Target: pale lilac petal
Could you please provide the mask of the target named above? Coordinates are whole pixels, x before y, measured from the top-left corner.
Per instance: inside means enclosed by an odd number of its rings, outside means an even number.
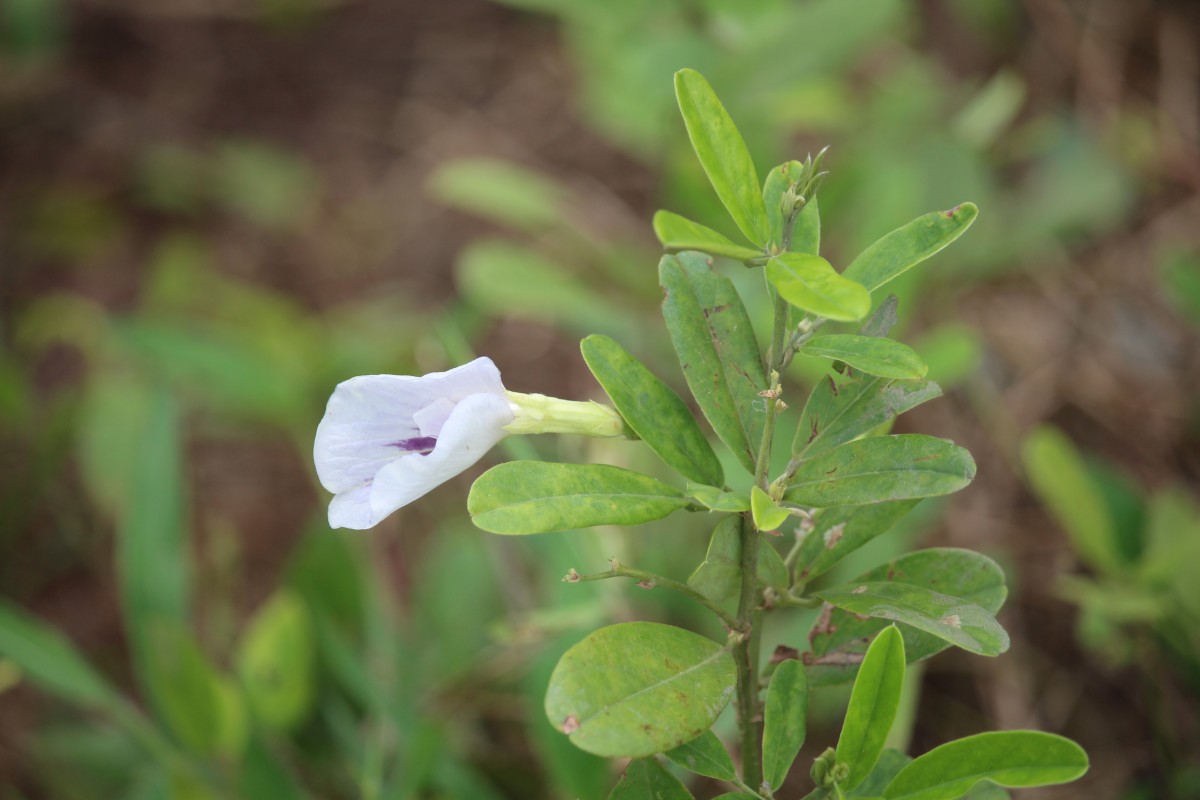
[[[446,398],[440,398],[429,405],[419,410],[413,415],[413,419],[422,436],[432,436],[436,438],[455,406],[454,402]]]
[[[513,414],[506,399],[492,394],[481,394],[468,397],[457,404],[442,428],[436,445],[431,454],[403,456],[380,469],[373,482],[370,501],[373,520],[377,522],[401,507],[417,499],[474,464],[508,434],[502,427],[513,421]]]
[[[319,479],[327,490],[338,494],[359,487],[371,480],[380,469],[407,451],[397,443],[430,434],[424,434],[413,416],[443,400],[454,403],[468,396],[482,394],[504,398],[504,388],[498,370],[490,359],[484,357],[446,372],[429,374],[421,377],[377,375],[353,378],[338,385],[329,401],[325,415],[317,429],[314,445],[314,461]]]
[[[371,515],[371,483],[367,483],[335,495],[330,502],[328,513],[329,527],[334,528],[346,528],[358,530],[364,530],[371,527],[375,524]]]

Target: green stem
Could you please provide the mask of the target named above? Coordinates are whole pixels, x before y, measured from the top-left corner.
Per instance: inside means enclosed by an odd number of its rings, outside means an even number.
[[[786,329],[789,312],[789,305],[777,291],[772,290],[774,305],[774,319],[771,348],[769,352],[769,359],[773,370],[784,362]],[[775,379],[771,379],[773,384]]]
[[[614,562],[613,568],[604,572],[588,574],[581,574],[571,570],[563,580],[570,583],[594,581],[620,577],[631,578],[647,584],[647,588],[662,587],[675,591],[699,603],[717,615],[729,630],[738,633],[745,633],[747,630],[738,619],[703,595],[684,583],[647,571],[628,567]]]
[[[762,784],[761,753],[757,722],[758,706],[758,668],[757,637],[748,632],[739,638],[733,649],[737,675],[737,716],[741,739],[742,769],[744,782],[754,786]],[[759,535],[748,512],[742,516],[741,534],[742,552],[741,563],[742,581],[737,620],[742,628],[753,631],[758,597],[757,584],[757,550]]]
[[[737,789],[738,791],[746,793],[754,797],[764,797],[763,791],[756,790],[741,780],[735,777],[735,779],[725,782]],[[774,796],[768,793],[765,797],[772,797]]]
[[[750,632],[738,640],[733,649],[737,675],[737,706],[744,780],[751,785],[762,785],[760,734],[758,729],[759,695],[758,669],[760,637],[759,623],[761,619],[757,574],[759,535],[748,512],[742,515],[741,536],[741,586],[737,616],[740,629]],[[762,438],[756,462],[755,484],[765,489],[770,465],[770,457],[778,400],[778,375],[773,362],[769,371],[771,384],[766,395],[767,411]],[[778,324],[780,317],[786,318],[787,305],[776,300],[776,331],[782,341],[782,330]],[[774,349],[773,359],[780,358],[780,349]]]

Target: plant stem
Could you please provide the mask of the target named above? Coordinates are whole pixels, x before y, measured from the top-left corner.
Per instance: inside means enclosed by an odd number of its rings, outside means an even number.
[[[663,587],[681,594],[701,604],[718,616],[730,631],[743,634],[748,630],[738,619],[703,595],[684,583],[647,571],[633,568],[614,562],[613,568],[604,572],[588,574],[581,574],[571,570],[563,580],[568,583],[593,581],[619,577],[631,578],[648,585],[645,588]]]
[[[749,632],[736,642],[733,651],[737,672],[737,710],[740,731],[743,779],[748,785],[757,786],[762,784],[760,739],[757,720],[759,709],[759,693],[758,670],[761,614],[759,608],[760,594],[757,577],[759,535],[750,513],[743,513],[741,528],[741,587],[737,616],[740,629]],[[778,374],[775,367],[782,354],[779,348],[772,350],[772,363],[769,373],[772,384],[765,394],[767,407],[762,439],[756,461],[755,485],[766,489],[775,419],[778,408]],[[776,297],[776,343],[782,344],[783,330],[778,323],[781,318],[786,319],[787,304]]]
[[[752,634],[758,617],[756,610],[758,597],[757,578],[757,549],[759,534],[747,512],[742,517],[741,533],[742,555],[741,559],[742,581],[737,620],[739,624],[750,631],[739,638],[733,650],[737,674],[737,717],[740,730],[743,780],[753,786],[761,785],[762,780],[760,744],[756,719],[758,711],[758,638]]]
[[[771,348],[769,353],[770,368],[767,373],[776,368],[784,362],[785,342],[789,311],[789,306],[786,300],[776,291],[772,290],[774,305],[774,319]]]

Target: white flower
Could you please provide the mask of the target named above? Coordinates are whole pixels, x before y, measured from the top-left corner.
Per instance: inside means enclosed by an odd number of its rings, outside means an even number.
[[[515,419],[496,365],[484,357],[446,372],[428,374],[421,377],[385,375],[358,376],[337,385],[316,434],[313,454],[317,473],[322,485],[335,495],[329,506],[329,525],[334,528],[366,529],[471,466],[509,433],[503,428]]]

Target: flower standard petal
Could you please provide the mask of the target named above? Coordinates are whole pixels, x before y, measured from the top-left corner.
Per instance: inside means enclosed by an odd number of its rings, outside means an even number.
[[[370,504],[372,525],[401,507],[417,499],[474,464],[508,434],[502,428],[513,421],[513,412],[504,398],[491,394],[477,394],[465,398],[458,403],[442,427],[434,448],[428,455],[412,454],[403,456],[382,467],[375,476],[370,491]]]
[[[490,359],[483,357],[451,370],[419,377],[384,375],[359,376],[339,384],[330,398],[325,415],[317,429],[314,445],[314,461],[319,479],[327,490],[338,494],[354,489],[373,479],[380,469],[411,449],[402,444],[413,439],[436,436],[442,422],[445,403],[455,403],[471,395],[488,394],[503,398],[504,389],[499,372]],[[420,419],[420,425],[415,417],[431,407]]]

